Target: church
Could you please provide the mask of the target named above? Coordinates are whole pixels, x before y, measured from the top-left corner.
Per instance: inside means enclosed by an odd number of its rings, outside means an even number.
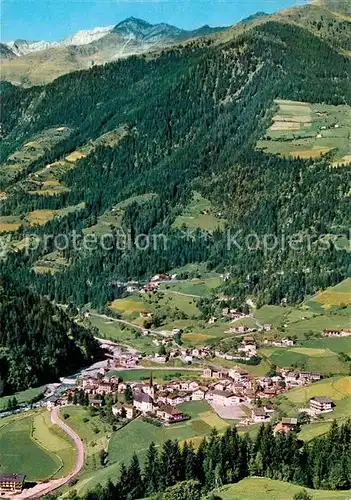
[[[144,414],[148,413],[152,413],[156,410],[157,406],[155,402],[155,386],[154,388],[152,373],[151,375],[149,384],[143,388],[143,392],[138,392],[133,394],[133,404],[135,408],[139,411]]]

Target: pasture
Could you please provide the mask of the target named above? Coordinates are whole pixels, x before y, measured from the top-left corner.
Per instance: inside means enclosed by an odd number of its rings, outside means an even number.
[[[306,347],[304,343],[304,347],[279,348],[264,348],[260,350],[261,354],[268,358],[270,362],[281,368],[296,367],[300,369],[318,372],[325,375],[344,373],[348,373],[348,365],[343,360],[339,359],[337,352],[332,351],[330,348],[324,348]]]
[[[43,255],[35,264],[33,268],[36,274],[54,274],[58,272],[63,271],[69,264],[68,260],[63,257],[63,253],[59,251],[55,251],[51,253]]]
[[[340,283],[340,284],[320,292],[311,299],[312,300],[322,305],[323,307],[328,308],[334,305],[338,306],[343,305],[351,305],[351,278],[349,278]]]
[[[99,453],[102,449],[106,450],[108,447],[109,440],[112,434],[112,428],[107,424],[103,422],[99,416],[92,413],[87,409],[79,406],[72,406],[63,409],[61,414],[65,413],[69,415],[66,421],[69,426],[77,433],[84,443],[85,455],[85,463],[84,470],[89,470],[94,471],[100,468]]]
[[[199,192],[194,192],[192,199],[182,212],[175,220],[172,227],[180,228],[185,227],[191,229],[197,229],[197,228],[210,231],[218,228],[223,229],[225,221],[220,216],[209,200],[201,196]]]
[[[160,290],[166,290],[169,292],[175,292],[192,295],[201,296],[206,296],[210,294],[212,290],[216,289],[221,283],[220,277],[210,277],[205,279],[196,279],[188,280],[183,282],[181,281],[178,283],[173,283],[169,285],[161,285]]]
[[[222,500],[292,500],[294,495],[302,491],[302,487],[289,483],[281,481],[264,478],[245,478],[237,483],[225,486],[219,489],[212,491],[214,495],[219,495]],[[351,491],[344,491],[316,490],[305,488],[314,500],[331,500],[335,499],[342,500],[349,500]]]
[[[112,370],[108,375],[109,377],[113,376],[117,376],[121,378],[124,382],[129,382],[133,381],[138,382],[142,381],[149,380],[152,371],[153,380],[156,382],[161,383],[166,380],[177,379],[189,380],[190,379],[198,379],[201,372],[201,370],[189,370],[180,367],[173,370],[166,370],[158,369],[153,371],[151,366],[150,368],[144,368],[128,370]]]
[[[37,397],[41,394],[45,392],[46,388],[46,385],[35,388],[31,388],[24,391],[18,392],[13,395],[0,397],[0,410],[5,410],[7,406],[9,400],[13,398],[15,396],[19,404],[27,403]]]
[[[127,207],[133,203],[135,203],[140,206],[155,196],[152,192],[145,194],[131,197],[117,204],[113,207],[97,218],[96,223],[84,229],[83,232],[87,234],[93,233],[101,237],[106,234],[110,234],[113,229],[121,229],[124,212]],[[125,239],[124,233],[120,233],[121,241],[119,242],[121,246],[128,243]]]
[[[100,337],[108,339],[133,347],[142,353],[151,354],[155,353],[156,347],[152,342],[152,337],[148,336],[148,337],[141,336],[139,332],[129,327],[123,327],[122,324],[112,320],[108,320],[103,318],[91,315],[89,319],[91,326],[98,328]]]
[[[0,233],[13,232],[18,230],[21,226],[23,222],[21,218],[18,216],[0,216]]]
[[[221,366],[229,369],[237,366],[241,369],[249,373],[254,376],[263,376],[269,371],[270,367],[270,363],[263,357],[259,365],[251,365],[240,363],[236,361],[232,361],[221,358],[215,357],[211,362],[216,365]]]
[[[38,481],[65,475],[73,466],[74,455],[73,444],[61,430],[53,426],[46,416],[42,411],[18,415],[5,418],[0,421],[0,445],[1,467],[2,473],[12,473],[13,471],[26,474],[27,480],[34,481]]]
[[[139,418],[135,419],[124,427],[113,433],[109,442],[108,447],[109,459],[108,464],[104,469],[87,470],[80,476],[80,480],[75,487],[79,494],[83,493],[99,484],[103,483],[110,479],[114,480],[119,474],[120,466],[122,462],[128,464],[132,457],[133,453],[137,453],[140,462],[143,463],[148,447],[153,440],[158,450],[167,439],[175,439],[183,443],[185,440],[194,442],[194,445],[198,445],[205,435],[209,435],[212,429],[210,421],[214,422],[223,429],[228,425],[214,414],[210,406],[206,402],[198,402],[184,403],[184,411],[192,415],[191,420],[168,426],[158,427],[143,421]]]
[[[6,162],[0,164],[0,175],[10,182],[12,178],[30,166],[33,162],[43,158],[47,150],[49,150],[70,135],[71,131],[68,127],[60,127],[56,128],[50,128],[34,136],[26,143],[22,145],[19,149],[9,156]]]
[[[64,217],[79,210],[82,210],[85,206],[84,202],[77,205],[72,206],[68,206],[57,210],[53,210],[45,209],[34,210],[28,213],[25,218],[29,226],[36,226],[36,225],[40,226],[44,225],[56,217]]]
[[[343,399],[351,396],[351,375],[346,377],[334,377],[329,379],[325,379],[304,387],[294,389],[284,394],[288,400],[297,405],[302,405],[308,402],[310,398],[317,396],[328,396],[336,403]]]

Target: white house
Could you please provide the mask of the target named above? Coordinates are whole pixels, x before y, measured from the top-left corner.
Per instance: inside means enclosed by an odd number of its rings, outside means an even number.
[[[321,396],[316,396],[312,398],[311,398],[309,403],[310,405],[310,409],[314,410],[317,413],[325,413],[333,411],[333,402],[329,397]]]
[[[208,389],[203,387],[199,387],[199,388],[195,390],[192,394],[192,400],[194,401],[201,400],[205,399],[205,396],[208,390]]]
[[[126,418],[128,419],[132,419],[134,415],[134,409],[133,405],[127,404],[128,403],[124,404],[118,403],[112,406],[112,411],[113,415],[117,416],[122,414],[123,413],[123,409],[125,410]]]

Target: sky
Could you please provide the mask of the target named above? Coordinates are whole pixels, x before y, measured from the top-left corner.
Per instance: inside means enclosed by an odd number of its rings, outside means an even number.
[[[55,41],[63,39],[82,29],[91,29],[98,26],[104,26],[115,25],[123,19],[132,16],[154,23],[165,22],[186,29],[194,29],[206,24],[213,26],[229,26],[259,11],[270,13],[292,6],[305,3],[306,0],[158,0],[151,1],[143,0],[137,1],[133,0],[0,0],[1,18],[1,32],[0,37],[2,41],[9,41],[18,39]]]

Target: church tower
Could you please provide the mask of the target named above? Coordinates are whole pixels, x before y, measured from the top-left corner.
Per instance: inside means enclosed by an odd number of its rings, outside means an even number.
[[[150,375],[149,390],[149,395],[154,401],[155,395],[155,391],[153,383],[153,380],[152,371]]]

